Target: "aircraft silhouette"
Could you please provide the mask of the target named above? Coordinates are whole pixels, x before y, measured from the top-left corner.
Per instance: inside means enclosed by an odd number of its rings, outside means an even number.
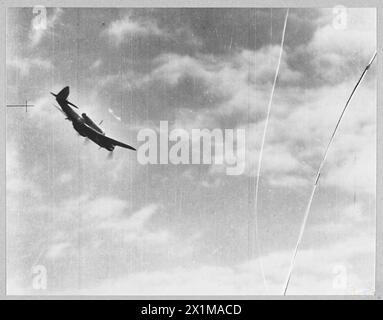
[[[112,152],[116,146],[126,148],[132,150],[137,150],[131,146],[118,141],[113,139],[106,136],[104,131],[98,126],[83,112],[81,116],[74,111],[71,106],[78,109],[78,107],[72,103],[67,100],[69,93],[69,87],[67,86],[61,90],[58,94],[50,93],[57,98],[56,99],[61,108],[60,110],[57,106],[59,111],[63,112],[65,115],[67,120],[71,121],[74,128],[81,136],[88,138],[101,147],[106,149]]]

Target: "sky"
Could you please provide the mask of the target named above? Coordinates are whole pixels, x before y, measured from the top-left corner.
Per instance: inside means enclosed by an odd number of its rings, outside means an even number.
[[[26,112],[22,109],[7,109],[7,294],[238,295],[281,294],[305,209],[321,158],[340,113],[354,85],[376,49],[376,9],[347,9],[342,25],[333,9],[289,9],[284,46],[280,48],[285,9],[200,9],[47,8],[46,28],[37,28],[33,8],[9,8],[7,14],[7,104],[30,102],[35,106]],[[376,98],[376,67],[374,63],[347,110],[326,161],[290,283],[288,294],[374,294],[375,234]],[[159,131],[160,121],[168,121],[170,129],[245,129],[246,137],[244,172],[240,175],[226,175],[226,164],[141,165],[135,152],[117,148],[112,158],[95,144],[85,141],[53,106],[55,102],[49,92],[57,92],[65,86],[70,86],[69,100],[103,127],[108,136],[138,147],[137,134],[144,127]],[[282,57],[265,143],[260,181],[258,211],[260,253],[256,250],[254,208],[255,186],[260,146],[273,79],[281,49]],[[46,275],[46,287],[35,288],[36,266],[42,266]],[[260,259],[264,265],[266,280],[265,287],[260,270]]]

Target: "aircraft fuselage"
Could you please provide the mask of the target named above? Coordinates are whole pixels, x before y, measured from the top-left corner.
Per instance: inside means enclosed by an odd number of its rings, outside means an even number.
[[[109,143],[103,139],[99,139],[99,136],[94,134],[95,133],[91,131],[96,131],[100,134],[104,134],[103,131],[94,124],[93,121],[84,114],[84,117],[80,115],[69,105],[71,103],[66,100],[69,94],[69,87],[65,87],[64,89],[60,91],[57,95],[52,93],[56,98],[56,100],[60,106],[65,115],[67,120],[71,121],[74,129],[82,136],[88,138],[101,147],[106,149],[109,151],[113,151],[116,145]]]

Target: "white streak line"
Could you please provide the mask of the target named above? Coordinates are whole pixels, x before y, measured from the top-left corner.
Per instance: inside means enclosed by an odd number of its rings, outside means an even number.
[[[303,235],[306,224],[310,211],[313,199],[318,183],[322,169],[328,154],[329,149],[332,143],[340,123],[351,100],[359,85],[362,81],[364,77],[374,60],[378,52],[375,52],[373,56],[361,75],[353,89],[345,105],[337,122],[326,149],[318,170],[316,176],[311,195],[305,212],[298,239],[295,247],[290,266],[287,278],[284,287],[283,295],[286,295],[289,284],[294,266],[295,260]]]
[[[263,132],[258,162],[257,172],[255,186],[255,201],[254,205],[255,213],[255,240],[257,248],[258,256],[264,286],[267,292],[267,283],[265,275],[263,262],[261,249],[259,241],[258,215],[258,208],[259,186],[260,178],[262,163],[263,153],[266,136],[271,110],[274,92],[279,72],[283,50],[286,29],[289,12],[289,7],[286,12],[283,29],[280,47],[278,62],[276,70],[274,77],[272,88],[269,100],[266,119]]]

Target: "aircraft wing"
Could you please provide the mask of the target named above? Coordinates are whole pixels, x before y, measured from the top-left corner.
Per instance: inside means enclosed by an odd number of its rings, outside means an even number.
[[[97,131],[86,124],[85,123],[83,127],[85,130],[86,136],[92,140],[106,143],[132,150],[136,151],[136,149],[135,148],[131,146],[118,141],[106,136]]]
[[[117,146],[125,148],[136,151],[136,149],[135,148],[131,146],[118,141],[101,134],[98,134],[100,140],[103,140]]]

